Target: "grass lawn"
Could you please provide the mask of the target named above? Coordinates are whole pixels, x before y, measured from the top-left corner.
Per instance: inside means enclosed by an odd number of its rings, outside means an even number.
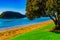
[[[9,40],[60,40],[60,34],[55,33],[51,32],[50,32],[47,30],[54,28],[52,27],[56,25],[52,24],[54,23],[50,24],[49,25],[42,28],[37,29],[24,34],[20,35],[19,35],[15,37],[10,38]]]

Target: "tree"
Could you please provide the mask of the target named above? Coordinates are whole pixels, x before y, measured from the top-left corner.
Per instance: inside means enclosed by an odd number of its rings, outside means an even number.
[[[42,15],[43,17],[46,13],[45,12],[45,1],[47,0],[27,0],[27,5],[26,10],[26,14],[29,19],[38,18]]]
[[[60,30],[60,0],[27,0],[26,9],[26,16],[31,20],[35,18],[40,18],[38,17],[44,16],[42,17],[48,16],[53,20],[56,26],[54,30]],[[54,17],[54,18],[53,19],[53,17]]]

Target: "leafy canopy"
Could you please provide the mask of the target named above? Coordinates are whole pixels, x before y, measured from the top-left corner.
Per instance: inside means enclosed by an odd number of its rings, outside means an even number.
[[[26,16],[31,20],[35,18],[40,18],[38,17],[45,16],[43,17],[47,16],[51,16],[50,17],[54,16],[56,19],[56,16],[57,14],[59,19],[60,17],[60,6],[59,2],[60,4],[60,0],[27,0],[26,9]]]

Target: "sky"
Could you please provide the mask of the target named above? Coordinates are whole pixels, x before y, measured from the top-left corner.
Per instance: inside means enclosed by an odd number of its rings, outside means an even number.
[[[21,12],[19,13],[25,14],[26,13],[25,9],[26,11],[26,0],[0,0],[0,14],[5,11],[12,11]]]

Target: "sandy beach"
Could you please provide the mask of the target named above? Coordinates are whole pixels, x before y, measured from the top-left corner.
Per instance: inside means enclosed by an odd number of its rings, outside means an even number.
[[[54,22],[51,20],[49,21],[43,22],[30,25],[22,27],[13,28],[6,30],[2,30],[4,31],[0,32],[0,40],[7,40],[12,37],[22,34],[23,34],[30,31],[40,28],[41,28],[50,24]]]

